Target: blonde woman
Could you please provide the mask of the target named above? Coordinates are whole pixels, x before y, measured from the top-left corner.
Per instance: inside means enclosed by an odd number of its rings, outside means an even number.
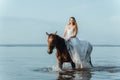
[[[64,35],[63,36],[66,41],[66,43],[69,53],[71,57],[71,58],[76,65],[77,68],[91,68],[92,66],[91,59],[90,55],[92,50],[92,46],[89,42],[80,40],[76,37],[78,32],[78,28],[76,20],[74,17],[70,17],[69,22],[66,26],[64,31]]]

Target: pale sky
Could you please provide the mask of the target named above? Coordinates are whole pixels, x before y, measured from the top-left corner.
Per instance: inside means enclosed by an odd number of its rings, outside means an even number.
[[[47,38],[45,32],[47,32],[51,33],[57,31],[58,35],[62,36],[64,31],[65,26],[68,22],[69,21],[69,17],[74,16],[76,19],[79,27],[79,32],[77,36],[78,37],[82,39],[86,40],[92,43],[93,44],[120,44],[120,0],[58,0],[10,0],[0,0],[0,44],[47,44]]]

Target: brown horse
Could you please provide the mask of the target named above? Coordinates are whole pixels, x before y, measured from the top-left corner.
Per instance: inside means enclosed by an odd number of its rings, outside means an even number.
[[[57,33],[53,33],[49,34],[46,32],[46,33],[48,37],[48,53],[51,54],[52,54],[54,48],[56,48],[56,56],[58,60],[58,65],[61,70],[62,68],[62,66],[64,62],[70,62],[73,69],[75,69],[75,64],[72,60],[68,52],[67,47],[65,44],[65,40],[59,36],[57,35],[55,34]]]

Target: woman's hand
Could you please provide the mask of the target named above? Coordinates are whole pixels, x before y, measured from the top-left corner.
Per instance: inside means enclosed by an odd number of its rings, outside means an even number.
[[[71,38],[70,36],[68,39],[68,42]]]

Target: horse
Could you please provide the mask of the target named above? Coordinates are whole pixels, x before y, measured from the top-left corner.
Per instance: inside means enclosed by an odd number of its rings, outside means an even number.
[[[52,54],[54,48],[56,48],[56,56],[58,61],[58,65],[59,69],[63,70],[62,69],[62,67],[64,62],[67,62],[71,63],[72,69],[75,69],[76,65],[75,64],[72,60],[70,56],[69,52],[66,45],[65,39],[56,34],[58,32],[52,33],[50,33],[50,34],[46,32],[46,34],[48,37],[47,42],[48,40],[48,52],[47,50],[48,54]],[[91,63],[91,59],[89,56],[90,60],[90,64],[93,65]],[[87,55],[90,56],[90,55],[91,54]]]
[[[48,37],[48,53],[51,54],[52,54],[54,48],[56,48],[56,55],[58,62],[58,66],[61,70],[62,68],[62,66],[64,62],[70,62],[73,70],[74,68],[75,70],[75,63],[73,62],[67,49],[67,47],[65,43],[65,40],[59,36],[57,35],[55,34],[57,33],[53,33],[49,34],[46,32],[46,33]]]

